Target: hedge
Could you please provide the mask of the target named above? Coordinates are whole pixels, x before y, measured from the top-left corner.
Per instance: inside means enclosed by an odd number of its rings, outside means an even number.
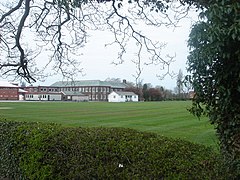
[[[204,146],[181,140],[176,140],[160,136],[152,133],[140,132],[132,129],[114,128],[75,128],[65,127],[55,124],[20,122],[13,122],[4,120],[0,120],[0,153],[1,157],[0,166],[0,178],[17,179],[146,179],[227,179],[227,174],[222,167],[221,157],[213,150]]]

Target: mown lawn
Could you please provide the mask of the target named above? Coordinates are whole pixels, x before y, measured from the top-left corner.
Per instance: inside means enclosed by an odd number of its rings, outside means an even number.
[[[214,134],[214,128],[209,123],[206,118],[198,119],[190,114],[186,109],[191,105],[191,101],[167,101],[165,102],[149,102],[127,103],[90,102],[83,102],[79,103],[75,102],[0,102],[0,114],[2,118],[6,118],[7,120],[26,121],[51,122],[63,124],[65,126],[76,126],[91,127],[95,126],[110,127],[120,127],[137,129],[137,130],[154,132],[165,136],[184,139],[216,148],[218,147],[218,142],[216,137]]]

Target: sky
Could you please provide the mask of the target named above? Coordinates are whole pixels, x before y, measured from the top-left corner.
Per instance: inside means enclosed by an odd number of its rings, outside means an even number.
[[[132,60],[131,52],[125,55],[125,60],[122,64],[116,65],[112,63],[117,57],[118,50],[116,47],[106,46],[104,45],[112,41],[112,34],[108,32],[100,31],[95,31],[90,33],[90,36],[86,45],[81,51],[82,55],[78,57],[81,62],[81,68],[83,68],[83,74],[79,74],[75,79],[84,80],[104,80],[108,78],[120,78],[121,80],[125,79],[128,81],[135,83],[136,67]],[[159,79],[158,75],[162,75],[166,72],[159,67],[154,65],[144,66],[142,68],[142,73],[139,79],[144,83],[151,83],[154,87],[159,85],[172,90],[176,87],[176,76],[181,68],[183,74],[187,74],[186,65],[187,57],[189,53],[189,49],[187,46],[187,42],[191,27],[195,19],[188,18],[183,20],[177,25],[180,27],[174,28],[170,28],[162,27],[152,30],[151,28],[151,35],[153,39],[158,41],[167,43],[166,47],[162,51],[163,56],[164,58],[167,54],[175,56],[175,60],[170,66],[170,71],[175,74],[174,78],[168,75],[163,79]],[[45,82],[38,82],[34,84],[41,84],[50,85],[56,81],[61,81],[63,77],[59,76],[54,76],[47,78]],[[196,19],[196,14],[192,12],[192,17]]]
[[[125,79],[131,82],[135,82],[134,74],[136,76],[136,66],[132,63],[131,58],[129,54],[127,54],[123,63],[118,65],[112,64],[113,60],[117,58],[117,50],[113,47],[109,46],[105,47],[105,43],[111,42],[111,35],[107,32],[102,32],[98,31],[96,32],[92,32],[91,36],[88,40],[88,42],[82,50],[83,55],[79,57],[81,62],[81,66],[83,69],[83,77],[81,74],[78,79],[83,80],[89,80],[93,79],[104,80],[108,78],[116,78]],[[166,47],[162,50],[163,57],[165,57],[167,54],[175,56],[175,61],[171,63],[170,67],[170,71],[177,75],[180,69],[186,74],[186,65],[187,57],[189,53],[189,49],[187,46],[187,42],[190,31],[190,28],[192,24],[192,19],[185,19],[179,23],[179,27],[175,28],[166,28],[162,27],[157,29],[153,32],[153,38],[161,42],[165,42],[167,43]],[[143,83],[150,83],[154,86],[159,85],[169,89],[174,89],[176,86],[176,76],[172,77],[168,75],[163,79],[161,79],[156,75],[162,75],[166,72],[158,67],[160,66],[151,65],[147,66],[143,66],[142,74],[139,79],[141,79]],[[43,83],[50,84],[55,81],[61,80],[61,77],[53,77],[48,79]]]
[[[89,33],[90,37],[88,38],[86,46],[80,50],[82,55],[78,57],[78,60],[81,61],[81,68],[83,68],[83,73],[76,75],[75,79],[80,80],[104,80],[108,78],[120,78],[121,80],[125,79],[131,82],[135,82],[134,74],[136,76],[136,65],[132,61],[134,58],[134,44],[127,49],[128,53],[124,57],[125,61],[121,64],[117,65],[111,63],[117,58],[118,49],[114,46],[105,46],[105,44],[110,43],[113,39],[112,34],[108,32],[104,31],[90,31]],[[144,33],[152,39],[156,41],[162,42],[167,44],[165,48],[161,51],[162,57],[165,58],[167,54],[174,56],[175,54],[175,60],[170,66],[170,71],[175,73],[177,75],[180,69],[186,74],[186,63],[189,50],[187,46],[187,42],[190,31],[192,25],[197,19],[197,13],[191,12],[188,17],[183,19],[178,23],[178,27],[174,28],[167,28],[163,26],[157,28],[141,27]],[[167,76],[163,79],[158,78],[157,75],[161,75],[165,73],[165,71],[160,69],[160,67],[154,65],[150,65],[146,66],[142,65],[142,71],[141,75],[139,79],[144,83],[150,83],[154,86],[159,85],[172,90],[176,87],[176,76],[174,77]],[[43,83],[39,81],[32,85],[50,85],[57,81],[62,81],[62,75],[49,76]],[[48,59],[48,58],[44,53],[38,57],[39,61],[43,59]]]

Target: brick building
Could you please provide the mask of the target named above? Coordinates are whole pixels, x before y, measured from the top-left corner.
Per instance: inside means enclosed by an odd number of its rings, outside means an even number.
[[[19,100],[19,87],[17,85],[7,82],[0,81],[0,100]]]
[[[123,91],[127,86],[126,81],[120,82],[105,81],[95,80],[83,80],[81,81],[60,81],[53,84],[49,86],[30,86],[25,88],[25,90],[29,92],[25,94],[29,97],[33,97],[33,98],[27,99],[25,100],[37,100],[35,99],[34,99],[34,94],[48,95],[46,96],[48,97],[52,96],[50,94],[63,93],[62,100],[85,99],[83,100],[94,101],[106,101],[108,100],[108,96],[111,92],[116,91],[116,92],[121,91]],[[48,99],[45,100],[49,100],[49,98]]]

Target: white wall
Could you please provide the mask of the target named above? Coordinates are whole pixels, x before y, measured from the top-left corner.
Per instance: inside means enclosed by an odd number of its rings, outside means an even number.
[[[62,99],[62,95],[60,94],[50,94],[50,98],[49,99],[51,101],[55,101],[53,100],[57,101],[61,101]],[[46,100],[48,100],[48,99],[47,97]]]
[[[132,96],[131,100],[134,102],[138,102],[138,95],[133,95],[135,96]]]
[[[134,95],[130,97],[126,97],[125,95],[122,96],[116,93],[117,92],[113,92],[109,94],[108,97],[108,101],[111,102],[128,102],[126,101],[132,102],[130,101],[134,102],[138,102],[138,95]]]
[[[25,100],[34,101],[49,101],[47,100],[52,101],[58,101],[62,100],[62,95],[60,94],[26,94],[25,96]]]
[[[72,96],[72,101],[88,101],[89,100],[88,96]]]
[[[117,94],[118,93],[113,92],[109,94],[108,97],[108,101],[111,102],[125,102],[125,98],[120,98],[122,97]]]

